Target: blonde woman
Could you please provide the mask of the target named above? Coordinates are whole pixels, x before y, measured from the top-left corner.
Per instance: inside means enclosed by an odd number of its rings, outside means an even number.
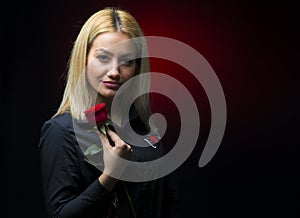
[[[145,218],[174,217],[178,216],[178,201],[176,193],[167,176],[163,178],[145,182],[126,182],[110,175],[110,173],[120,171],[123,166],[117,163],[113,155],[134,161],[146,161],[155,159],[163,155],[163,147],[155,144],[155,149],[150,147],[141,147],[127,142],[123,136],[118,135],[114,128],[108,129],[106,135],[98,131],[87,131],[90,124],[85,120],[84,111],[88,108],[99,103],[105,103],[108,113],[108,117],[122,130],[123,123],[122,116],[117,114],[112,118],[111,113],[112,102],[121,86],[136,75],[149,72],[149,61],[142,53],[147,52],[141,29],[133,16],[125,10],[113,8],[105,8],[92,15],[84,24],[74,44],[68,66],[68,75],[64,95],[59,108],[52,118],[45,122],[41,130],[39,149],[44,196],[47,213],[49,217],[81,217],[86,218],[115,217],[124,218],[134,217]],[[149,98],[145,93],[135,101],[130,111],[130,124],[139,134],[146,134],[149,129],[146,118],[150,115]],[[139,80],[136,88],[149,90],[149,79],[146,75],[143,80]],[[103,163],[97,163],[99,156],[103,157]],[[126,94],[121,99],[126,101]],[[90,152],[91,148],[98,149]],[[128,94],[132,91],[128,87]],[[122,109],[122,103],[118,106]]]

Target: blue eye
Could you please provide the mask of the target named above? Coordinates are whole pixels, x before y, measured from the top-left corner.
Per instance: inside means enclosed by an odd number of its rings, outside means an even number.
[[[102,54],[100,55],[97,56],[97,57],[99,61],[103,62],[107,62],[109,59],[110,58],[106,55]]]

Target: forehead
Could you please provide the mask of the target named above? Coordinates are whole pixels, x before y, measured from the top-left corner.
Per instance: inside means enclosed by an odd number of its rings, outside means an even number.
[[[137,52],[135,43],[133,39],[132,39],[126,34],[119,32],[106,32],[108,33],[103,33],[98,35],[95,39],[92,45],[91,50],[96,51],[101,51],[105,50],[115,55],[130,54],[134,54]]]

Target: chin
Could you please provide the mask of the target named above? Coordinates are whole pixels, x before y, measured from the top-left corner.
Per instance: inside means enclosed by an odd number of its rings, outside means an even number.
[[[107,99],[113,99],[116,93],[116,91],[108,91],[104,92],[99,92],[99,94],[103,97]]]

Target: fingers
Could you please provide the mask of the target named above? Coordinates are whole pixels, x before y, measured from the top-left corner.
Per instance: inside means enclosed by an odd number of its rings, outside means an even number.
[[[110,137],[111,138],[113,142],[117,143],[118,142],[121,140],[122,140],[117,134],[109,129],[107,129],[107,132]]]
[[[126,143],[114,132],[108,129],[108,131],[107,132],[113,142],[121,148],[122,148],[132,151],[132,150],[131,146]]]
[[[132,150],[131,146],[130,146],[123,141],[117,134],[110,130],[107,130],[107,135],[105,135],[101,132],[99,131],[98,133],[104,149],[103,150],[103,154],[104,168],[103,173],[107,175],[113,175],[114,178],[120,178],[120,176],[123,172],[127,165],[128,164],[121,159],[130,160],[131,158]],[[111,145],[110,142],[113,142],[114,146]]]
[[[102,145],[106,146],[106,147],[110,145],[108,138],[107,139],[106,135],[104,135],[101,131],[97,131],[99,136],[102,143]]]
[[[116,147],[132,152],[132,150],[131,146],[126,143],[114,132],[108,129],[107,128],[107,133],[113,142],[114,142],[115,146]],[[100,139],[105,146],[109,146],[111,148],[113,147],[111,146],[107,136],[105,135],[100,131],[98,131],[98,133],[100,137]]]

